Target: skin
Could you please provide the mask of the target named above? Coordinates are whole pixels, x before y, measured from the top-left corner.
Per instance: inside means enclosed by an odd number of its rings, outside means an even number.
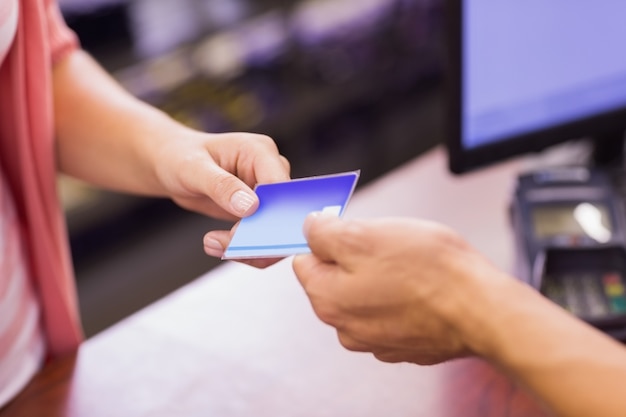
[[[273,140],[267,136],[240,132],[220,134],[211,134],[190,129],[178,123],[165,114],[130,95],[85,52],[78,50],[68,55],[52,69],[57,160],[60,171],[69,175],[108,189],[149,196],[168,197],[184,208],[216,218],[235,221],[253,213],[258,206],[258,199],[252,188],[256,184],[289,180],[290,164],[279,152]],[[210,232],[204,240],[205,253],[212,255],[223,248]],[[217,237],[229,236],[230,231],[214,231]]]
[[[623,416],[626,408],[626,349],[620,344],[574,317],[520,281],[497,269],[453,231],[441,225],[416,219],[388,218],[361,220],[345,220],[317,214],[307,217],[304,230],[313,254],[295,256],[292,266],[318,317],[324,322],[336,328],[340,343],[348,350],[373,353],[379,360],[387,362],[408,362],[427,365],[467,356],[478,356],[484,358],[518,381],[558,415],[567,417],[600,416]]]

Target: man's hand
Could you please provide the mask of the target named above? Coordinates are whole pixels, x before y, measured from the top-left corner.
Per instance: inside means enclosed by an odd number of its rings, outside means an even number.
[[[310,299],[316,313],[322,321],[336,328],[341,344],[349,350],[371,352],[380,360],[391,362],[407,361],[422,364],[432,364],[474,353],[476,349],[459,326],[464,309],[473,301],[467,301],[480,286],[487,283],[473,277],[481,275],[498,278],[502,276],[452,231],[439,225],[414,219],[341,220],[332,216],[314,215],[307,218],[305,232],[313,254],[296,256],[293,263],[294,270]],[[472,317],[464,317],[468,325]]]

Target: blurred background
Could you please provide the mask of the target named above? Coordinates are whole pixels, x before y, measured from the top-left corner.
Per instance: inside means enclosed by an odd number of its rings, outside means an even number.
[[[292,177],[298,177],[361,169],[359,187],[443,141],[443,47],[442,6],[435,0],[58,0],[68,25],[77,32],[82,44],[127,90],[186,124],[209,132],[246,131],[271,135],[292,165]],[[203,254],[202,237],[207,230],[232,226],[181,210],[168,200],[133,197],[95,189],[63,176],[59,181],[67,216],[82,316],[87,336],[91,336],[133,312],[208,271],[219,263]]]

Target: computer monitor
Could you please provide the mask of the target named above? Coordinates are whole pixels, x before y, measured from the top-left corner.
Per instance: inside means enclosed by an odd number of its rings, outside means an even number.
[[[448,21],[447,42],[449,57],[449,105],[450,111],[448,143],[450,171],[462,173],[517,155],[537,151],[570,139],[593,138],[598,146],[606,144],[612,157],[620,153],[626,121],[626,4],[623,0],[594,1],[542,0],[506,1],[472,0],[445,0]]]

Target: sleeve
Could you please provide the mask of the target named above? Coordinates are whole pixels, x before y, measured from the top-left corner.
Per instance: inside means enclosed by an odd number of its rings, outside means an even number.
[[[66,25],[56,0],[51,0],[45,2],[46,6],[45,15],[47,22],[48,37],[50,43],[52,63],[55,64],[70,52],[79,48],[79,40],[75,33]]]

